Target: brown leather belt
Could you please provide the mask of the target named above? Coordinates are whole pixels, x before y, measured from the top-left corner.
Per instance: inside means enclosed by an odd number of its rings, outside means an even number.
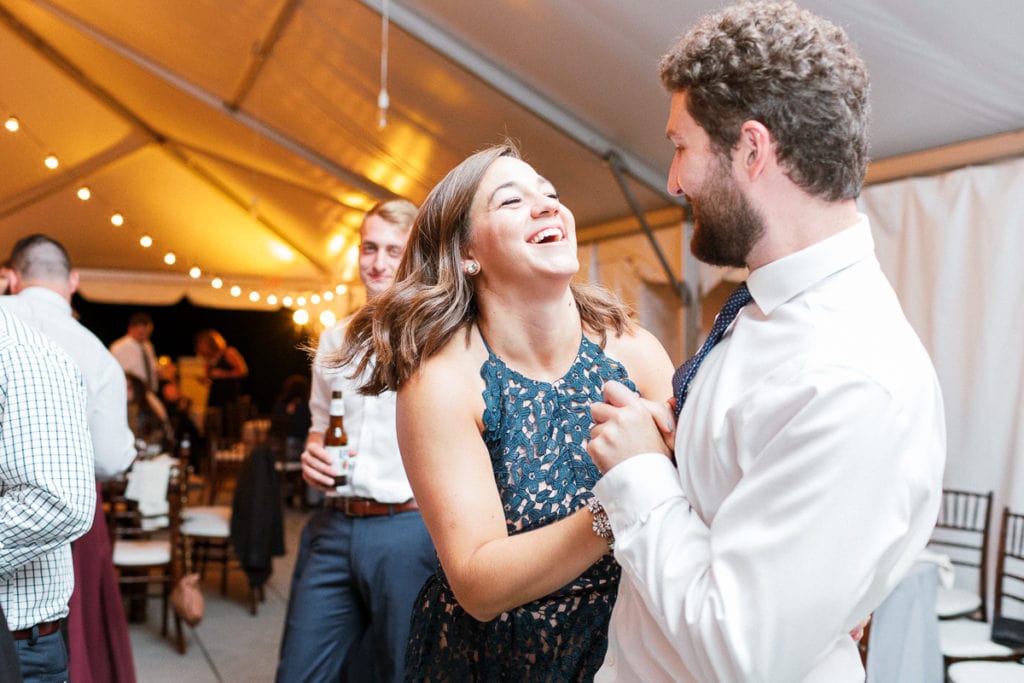
[[[383,503],[372,499],[353,497],[325,497],[325,505],[353,517],[383,516],[418,510],[418,505],[414,499],[399,503]]]
[[[31,639],[33,634],[33,630],[37,628],[37,637],[47,636],[59,630],[61,623],[59,619],[58,621],[44,622],[30,628],[12,631],[11,634],[13,639],[17,641]]]

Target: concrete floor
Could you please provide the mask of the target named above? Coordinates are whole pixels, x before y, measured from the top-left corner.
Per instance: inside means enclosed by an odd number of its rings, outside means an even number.
[[[174,632],[173,621],[169,619],[169,638],[160,636],[160,610],[157,603],[150,603],[147,622],[129,624],[138,683],[257,683],[273,681],[287,604],[289,586],[301,529],[311,513],[285,508],[285,555],[274,559],[273,572],[265,588],[265,601],[259,604],[256,616],[250,615],[248,607],[248,586],[243,573],[238,569],[229,571],[228,595],[221,596],[219,571],[215,568],[209,569],[203,585],[205,612],[203,621],[193,629],[183,625],[187,643],[186,655],[178,655],[171,638]]]

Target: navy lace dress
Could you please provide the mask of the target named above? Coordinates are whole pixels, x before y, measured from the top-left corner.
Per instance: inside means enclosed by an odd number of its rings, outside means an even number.
[[[619,585],[620,567],[607,554],[577,578],[550,595],[514,609],[482,624],[460,608],[440,567],[423,588],[414,607],[405,669],[407,681],[579,681],[592,679],[605,656],[609,618]],[[591,427],[590,403],[601,398],[605,380],[615,379],[636,390],[624,367],[604,354],[600,347],[584,337],[574,364],[564,376],[553,383],[532,380],[507,367],[488,347],[489,358],[480,371],[485,383],[484,436],[503,506],[510,535],[555,522],[584,507],[600,474],[585,450]]]

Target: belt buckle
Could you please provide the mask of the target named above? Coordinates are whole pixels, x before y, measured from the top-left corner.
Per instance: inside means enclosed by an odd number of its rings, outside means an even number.
[[[349,497],[344,497],[343,511],[346,516],[357,517],[365,516],[365,513],[361,511],[356,511],[357,504],[363,502],[363,501]]]

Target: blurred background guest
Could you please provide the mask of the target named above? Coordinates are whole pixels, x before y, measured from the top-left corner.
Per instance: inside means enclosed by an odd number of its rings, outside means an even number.
[[[220,411],[221,419],[220,424],[217,428],[218,432],[228,437],[239,437],[241,424],[248,416],[239,414],[237,409],[242,392],[242,380],[248,376],[248,366],[242,354],[233,346],[228,345],[224,338],[216,329],[204,329],[197,333],[195,340],[195,352],[204,362],[209,391],[206,406]]]
[[[273,421],[281,426],[280,430],[284,436],[286,459],[296,461],[300,459],[311,424],[311,414],[309,409],[310,383],[305,375],[294,374],[287,377],[282,384],[282,388],[274,404],[271,415]]]
[[[126,373],[125,378],[127,390],[127,422],[135,437],[136,448],[148,455],[155,455],[172,447],[174,443],[174,433],[166,411],[160,400],[146,388],[145,382],[137,376]]]
[[[177,381],[166,381],[161,384],[159,398],[163,405],[174,436],[174,450],[176,456],[188,462],[195,472],[202,468],[202,456],[205,451],[205,440],[192,415],[192,400],[183,394]]]
[[[117,359],[126,373],[130,373],[142,379],[150,391],[156,392],[159,388],[158,363],[151,337],[154,325],[150,315],[144,312],[136,312],[130,316],[126,334],[111,344],[110,351]]]

